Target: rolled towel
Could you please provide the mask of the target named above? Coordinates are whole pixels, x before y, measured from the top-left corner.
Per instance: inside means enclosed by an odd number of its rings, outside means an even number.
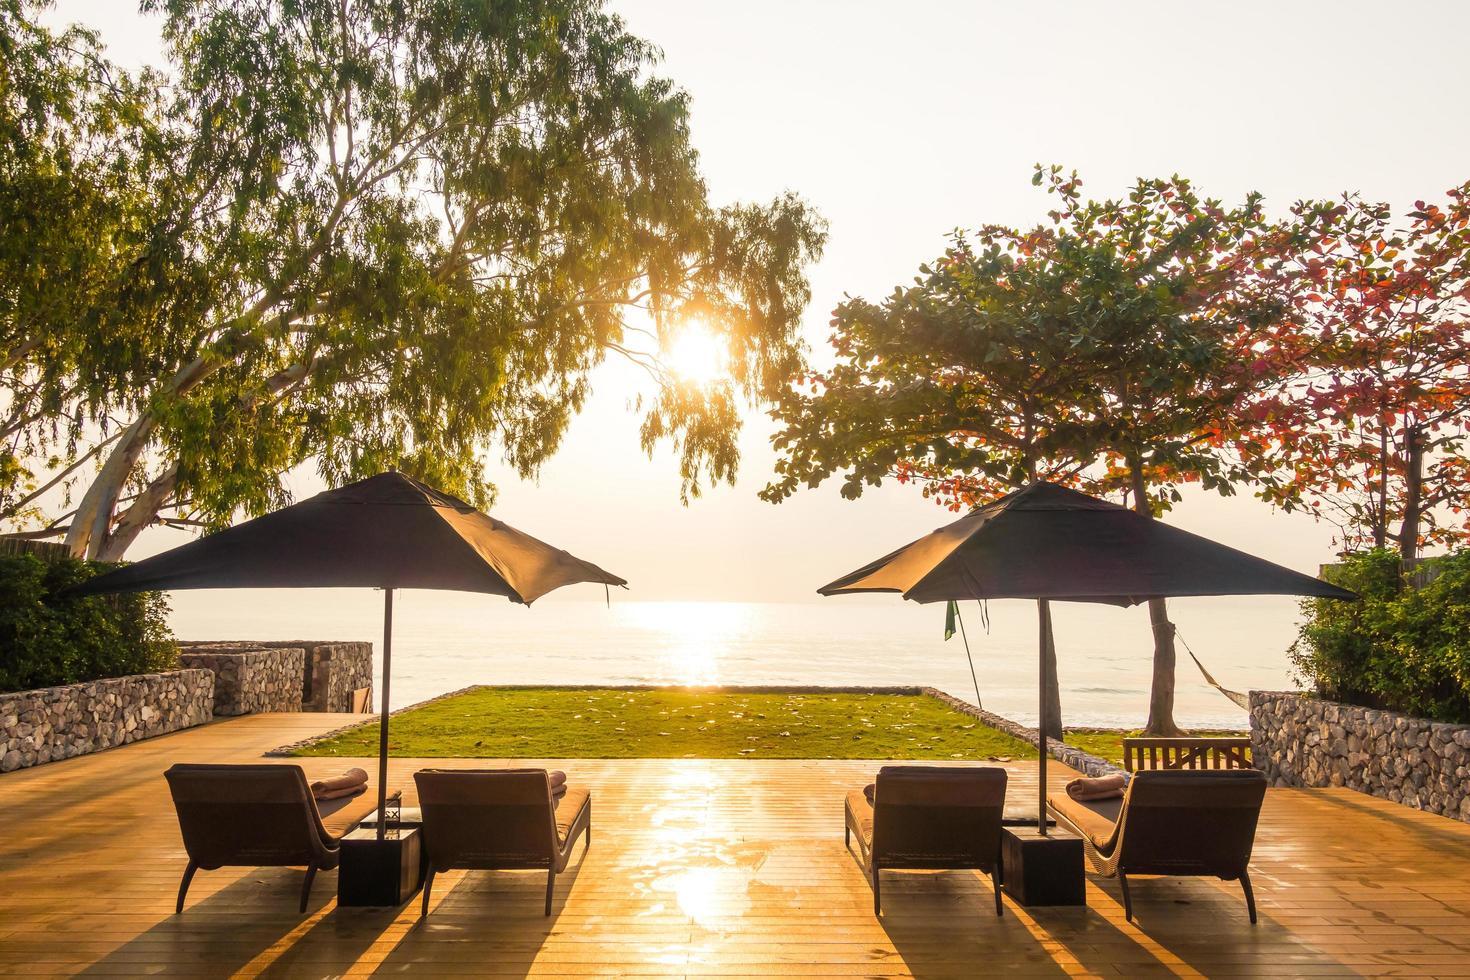
[[[318,799],[332,799],[354,794],[366,786],[368,779],[367,773],[362,768],[351,768],[339,776],[313,782],[310,786],[313,796]]]
[[[874,805],[876,787],[875,783],[870,783],[865,786],[863,790],[864,795],[869,805]]]
[[[1126,777],[1121,774],[1113,774],[1102,777],[1080,777],[1069,782],[1066,786],[1066,792],[1071,799],[1080,802],[1122,797],[1127,783]]]
[[[558,787],[565,787],[567,781],[567,777],[565,771],[553,770],[547,773],[549,785],[554,793]]]
[[[323,802],[357,795],[367,790],[366,783],[342,788],[321,791],[313,794],[315,800]]]

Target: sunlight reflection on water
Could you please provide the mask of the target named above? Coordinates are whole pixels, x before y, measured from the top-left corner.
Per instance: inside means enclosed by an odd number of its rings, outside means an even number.
[[[404,590],[395,603],[394,705],[402,705],[477,683],[931,685],[972,701],[975,695],[961,640],[943,641],[943,607],[891,600],[835,599],[806,603],[663,602],[543,600],[530,609],[485,596]],[[1054,606],[1064,718],[1068,724],[1138,725],[1146,715],[1152,649],[1146,610],[1060,603]],[[381,595],[367,590],[283,590],[271,592],[182,592],[172,595],[174,631],[183,639],[334,639],[381,640]],[[1170,606],[1182,634],[1222,683],[1237,690],[1292,687],[1287,652],[1298,618],[1295,600],[1271,597],[1176,600]],[[985,633],[973,602],[963,611],[984,706],[1028,724],[1036,712],[1035,609],[1024,601],[992,602],[990,633]],[[1209,687],[1181,648],[1177,673],[1178,719],[1186,725],[1244,726],[1245,714]]]
[[[721,675],[728,651],[749,640],[752,626],[760,608],[756,604],[738,603],[673,601],[624,603],[613,608],[614,620],[618,627],[647,634],[650,648],[658,651],[662,668],[654,673],[660,682],[690,685],[711,685],[735,682]]]

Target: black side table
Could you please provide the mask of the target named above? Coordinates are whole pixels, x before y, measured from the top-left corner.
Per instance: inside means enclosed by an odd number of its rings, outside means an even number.
[[[1083,843],[1080,837],[1063,830],[1053,829],[1043,836],[1034,825],[1025,827],[1002,827],[1002,842],[1003,890],[1024,907],[1044,906],[1086,906]]]
[[[399,827],[422,827],[421,809],[417,807],[401,807],[398,823]],[[378,812],[375,810],[358,823],[358,828],[376,828],[378,820]]]
[[[360,828],[342,837],[338,882],[338,906],[365,906],[382,907],[399,906],[408,901],[421,887],[425,868],[422,859],[422,833],[418,827],[404,827],[390,832],[389,837],[379,842],[376,829]]]

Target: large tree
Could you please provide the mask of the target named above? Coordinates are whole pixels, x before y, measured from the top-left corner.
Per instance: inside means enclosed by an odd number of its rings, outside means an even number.
[[[988,306],[981,297],[1014,267],[1013,256],[994,246],[976,253],[959,237],[939,262],[921,267],[918,283],[898,289],[881,304],[850,298],[834,310],[831,341],[838,363],[789,391],[774,412],[783,427],[772,439],[781,456],[776,463],[777,478],[761,492],[763,498],[774,503],[843,472],[842,496],[854,498],[888,478],[920,484],[923,493],[956,511],[1040,478],[1070,482],[1096,457],[1096,447],[1077,441],[1081,432],[1074,422],[1086,360],[1096,349],[1070,346],[1048,317],[1016,305]],[[1054,650],[1049,629],[1042,654],[1048,660],[1049,715],[1040,722],[1052,737],[1062,736],[1062,713]]]
[[[1086,423],[1092,442],[1100,448],[1102,467],[1089,482],[1097,493],[1121,492],[1139,513],[1154,518],[1170,510],[1187,483],[1230,496],[1240,476],[1227,451],[1233,442],[1263,425],[1247,407],[1296,368],[1304,348],[1298,328],[1304,279],[1296,260],[1305,242],[1333,223],[1333,209],[1307,204],[1283,221],[1268,220],[1257,193],[1232,206],[1199,195],[1190,182],[1179,177],[1138,181],[1125,199],[1084,200],[1076,177],[1054,168],[1044,174],[1059,202],[1045,231],[1032,235],[1032,260],[1057,267],[1048,279],[1028,287],[1043,292],[1056,289],[1072,303],[1065,330],[1102,333],[1110,339],[1088,383],[1095,388]],[[1164,598],[1147,602],[1154,649],[1147,732],[1157,735],[1179,734],[1174,715],[1176,658],[1175,633]]]
[[[1139,180],[1124,200],[1084,201],[1076,175],[1039,167],[1035,176],[1057,200],[1046,222],[1027,230],[994,225],[957,238],[940,261],[924,268],[915,286],[899,290],[880,307],[855,299],[838,308],[833,324],[837,365],[790,392],[778,408],[778,479],[765,492],[774,501],[844,470],[844,494],[852,496],[887,477],[922,480],[926,491],[957,511],[1037,478],[1062,479],[1096,492],[1124,492],[1141,514],[1153,517],[1177,500],[1179,484],[1196,481],[1223,493],[1232,489],[1221,452],[1234,407],[1265,382],[1258,357],[1292,307],[1288,256],[1298,231],[1266,221],[1254,194],[1234,208],[1200,197],[1185,179]],[[1155,652],[1149,731],[1173,734],[1174,630],[1162,599],[1149,602]]]
[[[129,347],[145,366],[88,415],[86,438],[53,469],[63,471],[95,451],[101,466],[77,468],[76,492],[47,515],[77,554],[115,559],[148,524],[167,519],[215,524],[283,502],[282,473],[309,460],[333,483],[394,464],[483,504],[492,492],[483,475],[484,454],[494,450],[527,475],[548,457],[588,393],[590,372],[611,354],[646,366],[657,385],[642,414],[645,448],[670,439],[680,457],[686,494],[734,473],[737,397],[773,395],[802,362],[797,323],[809,295],[804,271],[824,243],[821,222],[792,195],[761,205],[712,206],[689,141],[687,97],[653,71],[656,53],[592,0],[494,2],[355,0],[145,0],[144,9],[161,16],[170,66],[144,151],[163,162],[151,188],[153,221],[120,243],[132,321],[149,325],[147,343]],[[723,340],[731,380],[714,386],[683,383],[658,360],[669,338],[695,317]],[[93,335],[92,356],[113,340]]]
[[[1244,461],[1262,482],[1261,497],[1290,509],[1302,505],[1339,526],[1345,550],[1394,547],[1410,565],[1425,546],[1462,543],[1470,539],[1470,454],[1470,185],[1450,189],[1445,204],[1417,203],[1405,222],[1396,221],[1389,206],[1349,195],[1335,205],[1335,224],[1301,253],[1300,266],[1313,286],[1303,310],[1301,353],[1278,387],[1252,406],[1264,423],[1239,440]]]
[[[89,423],[105,412],[110,392],[131,381],[156,334],[142,318],[120,315],[130,300],[120,286],[134,257],[118,251],[124,239],[135,238],[150,219],[154,155],[144,150],[151,130],[140,122],[157,104],[150,101],[156,80],[147,74],[135,79],[114,70],[101,56],[96,36],[77,28],[52,32],[36,23],[44,5],[26,0],[0,0],[0,515],[38,517],[37,503],[50,487],[42,477],[60,460],[92,459],[75,451]]]

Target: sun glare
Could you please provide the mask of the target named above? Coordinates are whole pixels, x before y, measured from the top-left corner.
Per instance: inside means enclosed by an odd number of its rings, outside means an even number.
[[[666,360],[670,368],[680,380],[703,386],[711,384],[726,376],[726,351],[718,338],[704,324],[692,323],[685,326],[670,344],[666,352]]]

